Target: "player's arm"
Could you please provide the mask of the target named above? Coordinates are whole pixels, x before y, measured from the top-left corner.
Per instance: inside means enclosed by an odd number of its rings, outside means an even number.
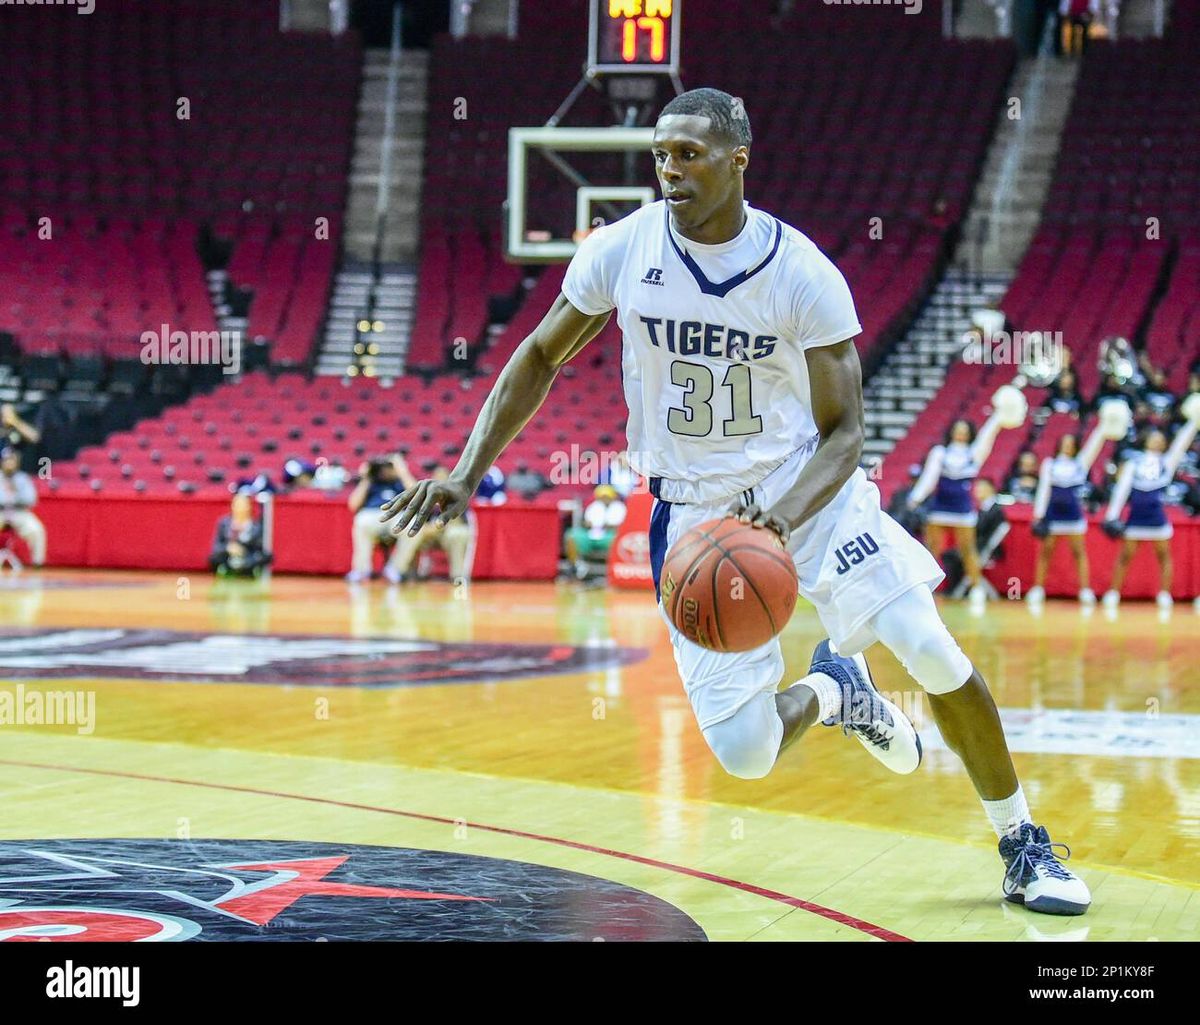
[[[1200,422],[1188,420],[1182,425],[1177,432],[1164,458],[1164,462],[1167,472],[1173,476],[1181,463],[1184,455],[1190,447],[1196,436]]]
[[[829,503],[859,466],[864,437],[861,367],[852,338],[832,345],[815,347],[806,351],[814,418],[820,437],[815,453],[802,470],[791,490],[765,515],[753,505],[740,510],[739,518],[746,522],[770,526],[784,536],[800,527]]]
[[[1045,518],[1048,508],[1051,491],[1051,479],[1052,459],[1044,458],[1040,466],[1038,482],[1033,505],[1033,519],[1035,523]]]
[[[422,480],[382,507],[381,521],[397,518],[391,533],[399,535],[407,528],[414,535],[437,509],[439,526],[462,514],[485,473],[541,406],[560,368],[596,336],[611,316],[611,311],[595,316],[578,311],[561,293],[539,325],[519,346],[502,371],[479,416],[457,465],[446,481]]]
[[[907,498],[907,505],[911,510],[921,505],[932,493],[941,475],[945,449],[939,444],[933,448],[927,456],[922,472],[916,483],[911,489]]]
[[[1099,422],[1089,435],[1077,458],[1085,473],[1089,474],[1094,463],[1102,450],[1106,440],[1102,426]]]
[[[1118,521],[1131,492],[1134,473],[1134,465],[1132,460],[1127,460],[1120,468],[1105,516],[1105,522]]]
[[[1002,428],[998,414],[992,413],[980,428],[974,441],[971,446],[971,456],[976,466],[982,468],[992,451],[995,442]]]

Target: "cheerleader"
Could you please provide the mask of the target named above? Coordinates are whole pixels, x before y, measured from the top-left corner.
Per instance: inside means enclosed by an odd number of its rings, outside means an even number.
[[[1090,470],[1106,439],[1105,422],[1097,423],[1081,450],[1077,434],[1067,434],[1060,438],[1054,456],[1042,461],[1034,503],[1033,522],[1036,556],[1035,583],[1026,596],[1029,604],[1039,604],[1045,600],[1044,584],[1049,563],[1060,539],[1066,538],[1076,563],[1079,583],[1078,601],[1086,607],[1094,606],[1097,598],[1089,585],[1089,565],[1086,547],[1087,522],[1080,500],[1080,493],[1086,484]],[[1125,416],[1128,423],[1128,407],[1123,403],[1115,403]]]
[[[986,592],[982,586],[975,532],[978,517],[972,494],[972,483],[990,454],[1001,429],[1018,426],[1024,420],[1026,405],[1021,392],[1011,386],[1003,386],[993,398],[994,412],[978,430],[967,420],[956,420],[948,430],[943,444],[934,446],[927,458],[921,475],[908,497],[908,509],[916,509],[932,494],[933,500],[926,516],[925,543],[936,559],[945,547],[946,535],[951,534],[962,559],[965,577],[971,583],[970,598],[974,603],[986,600]]]
[[[1168,448],[1166,436],[1161,430],[1151,429],[1144,437],[1141,451],[1135,453],[1121,465],[1105,518],[1104,529],[1111,537],[1124,539],[1116,562],[1110,587],[1102,600],[1106,608],[1116,608],[1120,600],[1120,593],[1128,568],[1140,542],[1152,541],[1160,570],[1160,588],[1156,600],[1160,608],[1169,608],[1174,603],[1171,594],[1173,571],[1170,543],[1174,531],[1164,508],[1165,493],[1183,457],[1195,438],[1200,420],[1200,395],[1189,397],[1181,409],[1187,419]],[[1128,519],[1123,523],[1120,516],[1127,502],[1130,508]]]

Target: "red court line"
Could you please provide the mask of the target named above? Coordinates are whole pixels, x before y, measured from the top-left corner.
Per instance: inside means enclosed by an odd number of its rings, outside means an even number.
[[[552,836],[421,813],[300,794],[293,794],[250,787],[62,765],[0,759],[2,765],[114,777],[227,791],[301,801],[396,816],[454,826],[465,824],[468,828],[548,843],[637,863],[700,879],[766,898],[813,914],[864,933],[874,938],[894,942],[912,942],[910,938],[836,910],[777,891],[701,870],[639,855]]]

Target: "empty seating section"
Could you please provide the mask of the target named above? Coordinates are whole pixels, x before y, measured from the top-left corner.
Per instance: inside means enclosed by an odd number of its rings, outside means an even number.
[[[404,377],[388,388],[367,377],[341,381],[286,373],[274,379],[257,371],[232,384],[173,407],[129,430],[110,435],[103,444],[82,449],[71,463],[56,471],[55,487],[67,493],[96,486],[106,494],[179,492],[182,484],[201,492],[225,491],[229,483],[266,471],[278,484],[284,462],[290,458],[341,463],[353,475],[364,459],[404,448],[415,472],[433,460],[453,460],[481,405],[487,385],[450,374],[425,381]],[[523,452],[532,454],[533,440],[526,439],[506,455],[501,465],[511,471]],[[572,422],[572,440],[588,436]],[[593,421],[585,409],[575,418],[586,425]]]
[[[1146,335],[1147,350],[1154,365],[1167,372],[1169,388],[1177,392],[1182,391],[1186,384],[1189,366],[1200,356],[1200,230],[1194,230],[1179,240],[1177,258],[1166,293],[1156,308]]]
[[[201,224],[233,244],[235,262],[248,271],[238,284],[256,289],[250,327],[274,340],[276,357],[303,363],[315,338],[339,242],[362,51],[355,38],[279,34],[277,4],[230,4],[212,0],[180,0],[169,5],[107,0],[91,17],[79,17],[70,8],[24,7],[7,10],[0,51],[20,72],[5,79],[5,131],[0,136],[0,238],[5,268],[33,289],[10,304],[7,288],[0,314],[24,346],[92,344],[103,348],[167,320],[177,330],[207,329],[213,319],[195,246]],[[41,284],[14,270],[11,255],[22,263],[60,271]],[[243,258],[238,249],[270,240],[258,259]],[[49,217],[53,241],[37,239],[38,219]],[[330,220],[329,241],[315,239],[317,217]]]
[[[214,330],[216,325],[195,243],[197,224],[189,219],[147,218],[138,223],[114,216],[103,231],[98,230],[94,214],[73,213],[62,221],[51,221],[52,239],[40,241],[33,226],[23,224],[24,234],[0,229],[0,329],[16,335],[27,353],[63,351],[73,354],[96,352],[113,357],[136,358],[142,331],[158,331],[164,322],[173,330]]]
[[[1172,390],[1183,390],[1189,366],[1200,354],[1200,107],[1196,103],[1195,49],[1200,42],[1200,8],[1176,3],[1166,37],[1097,44],[1088,49],[1064,132],[1054,177],[1038,231],[1001,305],[1016,331],[1061,331],[1063,343],[1071,350],[1079,387],[1089,399],[1100,385],[1097,357],[1100,340],[1113,335],[1144,339],[1152,361],[1167,371]],[[922,457],[957,416],[969,415],[982,420],[991,392],[1015,374],[1015,366],[984,368],[959,365],[952,367],[943,387],[884,463],[884,494],[902,484],[909,462]],[[1011,462],[1010,454],[1030,444],[1044,455],[1062,431],[1056,416],[1040,435],[1036,422],[1004,435],[984,471],[1003,478]],[[1033,388],[1027,392],[1033,407],[1045,393]],[[1102,473],[1103,458],[1092,471],[1094,480]]]
[[[683,79],[686,86],[715,85],[743,97],[755,135],[746,193],[753,203],[798,226],[837,259],[855,291],[865,328],[859,347],[869,363],[933,283],[947,232],[965,211],[1014,59],[1008,43],[942,40],[937,18],[903,16],[901,7],[891,11],[807,5],[776,24],[763,12],[769,5],[744,0],[712,9],[695,5],[683,20]],[[422,236],[421,285],[409,365],[438,366],[457,336],[475,345],[482,327],[488,294],[509,291],[517,276],[501,262],[500,213],[506,187],[507,127],[543,124],[579,79],[581,46],[546,46],[546,39],[582,40],[586,33],[586,3],[522,4],[520,39],[438,39],[432,55]],[[574,225],[574,186],[541,160],[531,160],[528,225],[567,235]],[[600,93],[586,89],[563,123],[577,125],[613,123],[612,111]],[[725,44],[723,25],[732,11],[754,28],[734,57]],[[620,174],[621,157],[571,155],[579,168]],[[640,180],[652,180],[651,158],[641,154]]]

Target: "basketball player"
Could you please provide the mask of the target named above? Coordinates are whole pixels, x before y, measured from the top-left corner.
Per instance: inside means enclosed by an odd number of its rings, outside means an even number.
[[[943,444],[934,446],[928,455],[921,475],[908,496],[908,508],[913,511],[932,493],[934,497],[925,519],[925,537],[927,549],[937,558],[945,547],[945,534],[952,532],[956,547],[962,558],[965,577],[971,584],[969,599],[977,604],[986,600],[975,535],[978,519],[971,488],[991,452],[1002,426],[999,417],[993,413],[978,431],[968,420],[956,420],[947,431]]]
[[[1173,529],[1164,507],[1165,492],[1186,452],[1196,437],[1198,420],[1188,420],[1179,429],[1168,450],[1165,433],[1153,428],[1144,437],[1142,449],[1124,462],[1119,472],[1105,517],[1104,530],[1113,538],[1123,537],[1124,541],[1115,565],[1109,590],[1104,594],[1103,605],[1114,610],[1120,602],[1120,592],[1129,566],[1140,542],[1152,542],[1160,569],[1160,588],[1155,602],[1164,610],[1172,607],[1173,566],[1170,547]],[[1130,515],[1124,523],[1120,519],[1127,500],[1130,506]]]
[[[1062,865],[1044,828],[1034,825],[1012,764],[995,705],[982,679],[941,622],[930,591],[943,577],[931,555],[880,508],[878,491],[859,467],[864,432],[860,367],[853,339],[861,330],[847,285],[835,267],[803,234],[743,201],[743,177],[749,165],[750,125],[740,101],[715,89],[697,89],[678,96],[665,106],[655,128],[652,153],[664,199],[588,235],[568,267],[561,295],[504,368],[448,481],[422,480],[384,507],[396,533],[417,531],[433,515],[441,525],[464,512],[478,479],[541,406],[560,368],[600,332],[615,308],[623,334],[623,367],[631,463],[648,479],[655,498],[649,544],[656,587],[666,551],[688,528],[726,513],[778,533],[794,557],[802,594],[814,603],[830,638],[818,644],[806,677],[779,693],[784,666],[778,639],[743,653],[716,653],[689,642],[669,625],[675,658],[700,729],[725,771],[747,780],[766,776],[782,750],[816,723],[841,727],[894,772],[911,773],[922,758],[919,738],[903,712],[875,691],[862,651],[877,639],[892,649],[927,692],[943,738],[963,760],[995,829],[1006,866],[1005,897],[1040,912],[1081,915],[1091,902],[1087,886]]]
[[[1034,521],[1032,531],[1036,539],[1035,586],[1027,593],[1027,600],[1032,606],[1045,602],[1044,584],[1050,560],[1060,538],[1066,538],[1076,562],[1079,584],[1078,600],[1086,609],[1095,606],[1096,595],[1089,585],[1089,563],[1085,543],[1088,524],[1079,497],[1080,490],[1087,482],[1092,465],[1104,446],[1105,437],[1099,422],[1081,449],[1078,436],[1070,432],[1059,439],[1054,457],[1043,459],[1033,510]]]

